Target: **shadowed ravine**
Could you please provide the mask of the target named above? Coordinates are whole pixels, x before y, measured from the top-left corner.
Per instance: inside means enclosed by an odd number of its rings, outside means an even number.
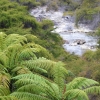
[[[31,15],[38,19],[39,21],[43,19],[44,18],[49,19],[53,21],[55,26],[53,27],[55,28],[54,32],[58,33],[63,39],[66,42],[63,45],[63,46],[65,49],[67,51],[71,53],[73,53],[80,56],[87,50],[91,50],[94,51],[96,50],[97,42],[97,38],[89,35],[88,33],[92,32],[94,30],[90,30],[88,27],[88,25],[86,25],[80,24],[78,29],[77,27],[76,29],[74,20],[73,16],[67,15],[63,17],[63,12],[61,11],[46,11],[46,7],[38,7],[38,8],[31,10]]]

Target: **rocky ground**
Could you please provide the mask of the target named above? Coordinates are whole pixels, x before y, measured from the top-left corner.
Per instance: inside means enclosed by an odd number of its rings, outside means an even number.
[[[89,35],[87,34],[91,32],[94,31],[88,28],[91,27],[87,24],[88,25],[84,24],[79,24],[79,28],[76,28],[75,26],[74,17],[69,15],[63,16],[63,12],[62,10],[56,11],[51,10],[49,11],[46,10],[47,7],[46,6],[44,7],[38,7],[35,9],[31,10],[31,15],[35,17],[38,21],[41,21],[43,19],[49,19],[53,21],[54,22],[54,26],[55,30],[52,32],[55,32],[59,34],[60,34],[60,35],[63,39],[65,42],[66,43],[62,46],[66,49],[65,50],[71,53],[73,53],[77,55],[81,55],[87,50],[91,50],[95,51],[96,49],[97,42],[97,38]]]

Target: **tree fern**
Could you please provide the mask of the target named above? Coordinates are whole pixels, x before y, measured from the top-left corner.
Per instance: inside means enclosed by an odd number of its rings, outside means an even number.
[[[6,34],[2,33],[0,35],[0,42],[1,40],[0,49],[1,49],[0,52],[0,99],[3,100],[17,100],[18,97],[18,100],[67,100],[65,99],[72,100],[88,100],[88,94],[91,94],[95,92],[96,94],[100,93],[100,88],[99,83],[91,79],[89,79],[81,77],[76,78],[72,81],[69,83],[66,82],[66,78],[70,75],[70,72],[64,68],[64,64],[61,62],[56,62],[49,60],[43,57],[47,57],[47,58],[51,57],[48,51],[44,48],[34,42],[34,39],[29,41],[29,37],[27,36],[22,36],[17,34],[9,35],[7,36]],[[10,90],[15,93],[11,93],[11,95],[8,94],[10,94]],[[12,78],[10,77],[12,76],[15,76]],[[8,71],[11,75],[11,76],[8,73]],[[32,19],[28,19],[28,21],[30,20]],[[18,76],[15,75],[18,74]]]
[[[13,85],[14,85],[18,88],[24,86],[24,85],[33,84],[35,83],[34,80],[30,79],[20,79],[16,81]]]
[[[72,81],[70,83],[66,84],[66,90],[75,89],[84,89],[91,86],[98,85],[100,84],[96,81],[91,79],[90,79],[82,77],[77,77],[79,78],[76,78]]]
[[[31,80],[32,84],[25,85],[17,89],[19,90],[16,91],[21,92],[26,92],[39,95],[44,96],[45,96],[52,99],[53,100],[57,100],[57,97],[59,100],[60,95],[59,97],[60,92],[59,94],[59,88],[57,84],[48,82],[45,83],[41,82],[41,83],[37,81],[33,81],[33,83]],[[17,83],[17,85],[18,85],[18,84]],[[32,89],[32,87],[33,87],[33,88]]]
[[[0,96],[0,100],[18,100],[16,97],[12,96]]]
[[[46,49],[39,45],[34,43],[27,43],[27,45],[30,49],[31,48],[37,49],[35,50],[39,52],[35,53],[37,57],[43,57],[48,58],[52,58],[52,57],[48,51]]]
[[[11,94],[11,96],[15,96],[16,97],[20,100],[22,99],[29,100],[52,100],[45,97],[34,94],[29,93],[25,92],[15,92]]]
[[[26,76],[28,77],[22,77],[22,75],[19,75],[12,79],[17,79],[15,78],[20,79],[14,83],[15,87],[16,85],[18,89],[17,91],[22,92],[26,91],[27,92],[35,94],[38,93],[36,94],[41,95],[44,96],[42,95],[49,97],[47,98],[52,98],[50,99],[55,100],[59,97],[59,89],[58,85],[57,85],[54,83],[52,83],[48,80],[38,75],[32,74],[30,74],[30,77],[27,73]],[[56,99],[54,99],[55,97]],[[28,79],[29,78],[31,79]]]
[[[7,72],[8,71],[6,67],[5,69],[5,66],[1,64],[0,65],[0,72],[5,71],[3,72]],[[1,60],[0,62],[2,63]]]
[[[48,80],[44,80],[40,81],[37,76],[37,79],[33,80],[35,79],[20,79],[14,83],[14,87],[15,86],[18,88],[22,87],[22,86],[30,84],[31,86],[31,84],[40,86],[45,87],[47,86],[46,82],[44,82]]]
[[[52,73],[54,80],[55,83],[58,84],[58,85],[60,89],[60,93],[63,93],[63,91],[65,87],[65,80],[67,75],[69,74],[67,70],[63,67],[64,65],[64,64],[60,62],[59,61],[53,69],[52,68]]]
[[[41,74],[41,72],[46,73],[50,73],[52,68],[54,67],[56,63],[53,61],[47,59],[41,58],[33,60],[25,61],[21,64],[24,65],[32,71],[39,71]]]
[[[39,52],[34,48],[24,48],[22,49],[24,50],[20,51],[18,59],[20,61],[21,60],[25,60],[36,59],[37,58],[35,54],[35,52]]]
[[[0,51],[2,51],[6,46],[4,39],[5,39],[7,35],[2,32],[0,32]]]
[[[59,90],[59,86],[58,85],[54,83],[46,82],[49,87],[45,88],[46,90],[46,92],[47,96],[53,100],[60,100],[62,98],[61,95],[60,91]]]
[[[6,54],[6,51],[2,52],[0,52],[0,64],[3,68],[4,65],[4,68],[3,69],[7,67],[9,63],[9,59]]]
[[[48,71],[50,71],[50,68],[54,66],[55,66],[56,62],[49,60],[45,58],[41,58],[34,60],[30,60],[23,63],[24,64],[30,69],[33,69],[35,67],[39,67],[44,69]]]
[[[26,38],[23,36],[16,34],[11,34],[7,36],[5,40],[7,46],[14,44],[18,44],[19,43],[23,44],[27,43],[27,38]]]
[[[19,65],[19,67],[15,67],[12,71],[15,75],[17,74],[18,76],[18,74],[22,74],[31,73],[31,72],[27,67],[23,66],[20,67]],[[16,73],[16,74],[15,74],[15,73]]]
[[[10,80],[10,75],[5,72],[1,72],[0,75],[0,85],[2,85],[7,88],[9,88]]]
[[[30,34],[26,34],[25,37],[26,37],[28,42],[32,42],[36,43],[40,40],[34,35]]]
[[[88,94],[100,94],[100,86],[92,86],[94,87],[90,87],[86,89],[83,90]]]
[[[14,80],[18,79],[16,80],[21,79],[31,79],[35,81],[42,82],[47,81],[47,79],[43,78],[43,77],[36,74],[35,74],[29,73],[31,74],[24,74],[13,77],[12,79],[16,79]]]
[[[9,58],[9,62],[8,67],[11,69],[15,67],[18,62],[17,58],[17,54],[18,50],[20,50],[22,46],[19,44],[14,44],[16,45],[11,45],[7,48],[6,52],[5,52],[8,58]],[[16,49],[16,47],[17,47],[17,48]]]
[[[0,85],[0,96],[5,96],[10,94],[10,90],[2,85]]]
[[[64,94],[65,96],[65,98],[63,99],[68,100],[66,99],[71,100],[75,100],[73,99],[78,100],[89,100],[88,96],[87,95],[84,91],[77,89],[73,89],[68,91]]]
[[[45,86],[44,88],[41,84],[37,83],[38,84],[34,83],[32,84],[25,85],[21,87],[16,91],[19,92],[26,92],[34,94],[40,95],[46,94]],[[44,95],[44,96],[45,96],[46,95]]]

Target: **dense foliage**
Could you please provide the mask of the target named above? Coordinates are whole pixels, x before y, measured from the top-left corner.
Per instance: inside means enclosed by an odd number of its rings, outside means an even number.
[[[60,36],[56,34],[52,34],[51,31],[52,29],[53,31],[53,24],[52,22],[48,20],[44,20],[41,22],[37,22],[36,19],[29,15],[29,12],[27,10],[27,6],[24,6],[17,3],[12,0],[14,2],[12,2],[9,0],[1,0],[0,3],[0,8],[1,12],[0,17],[0,31],[6,32],[6,34],[10,34],[12,33],[17,34],[21,34],[23,35],[28,33],[29,34],[34,34],[38,37],[38,41],[37,42],[44,47],[49,50],[50,53],[54,53],[53,54],[54,57],[58,57],[58,59],[62,58],[64,54],[65,55],[66,54],[63,48],[61,48],[62,44],[63,41],[61,40]],[[56,52],[54,51],[57,50]],[[66,58],[65,56],[64,59]],[[33,0],[29,0],[31,1]]]
[[[5,33],[1,32],[0,33],[0,99],[3,100],[63,100],[61,99],[65,100],[67,99],[71,100],[76,98],[77,100],[81,100],[86,99],[84,100],[89,100],[88,96],[86,95],[94,93],[96,94],[100,93],[100,88],[99,83],[91,79],[89,79],[81,77],[76,78],[71,82],[68,83],[66,79],[67,79],[68,76],[72,75],[70,71],[69,71],[64,68],[64,64],[61,62],[55,62],[51,60],[49,60],[43,57],[49,57],[50,55],[44,48],[37,44],[32,41],[33,42],[28,42],[28,34],[23,36],[16,34],[12,34],[7,36]],[[36,39],[35,35],[34,37],[33,35],[33,39]]]
[[[100,14],[100,0],[83,0],[82,4],[81,5],[80,7],[79,5],[77,10],[76,8],[76,25],[77,25],[79,21],[83,19],[88,20],[92,20],[94,15]]]
[[[43,20],[39,23],[34,17],[30,16],[28,10],[37,6],[47,4],[46,0],[0,0],[0,35],[0,100],[74,100],[72,99],[79,100],[89,100],[88,95],[91,94],[99,94],[100,92],[100,88],[99,84],[100,80],[100,74],[99,72],[100,68],[100,64],[99,63],[100,59],[99,55],[100,51],[98,48],[97,52],[91,52],[89,51],[84,54],[82,58],[80,58],[74,55],[68,53],[64,51],[65,50],[61,47],[63,42],[59,35],[55,33],[50,33],[53,29],[53,24],[51,21],[47,20]],[[69,5],[71,8],[74,4],[75,3],[69,0],[57,0],[58,4],[55,3],[55,1],[52,1],[49,6],[50,7],[56,10],[57,10],[58,5],[64,5],[62,4]],[[75,78],[72,72],[71,72],[72,71],[76,74],[74,75],[89,77],[87,78],[81,77]],[[78,5],[76,4],[73,9],[75,10]],[[64,62],[65,63],[63,63],[57,60],[60,60]],[[71,71],[70,71],[66,69],[70,69]],[[98,81],[91,80],[94,79]],[[88,78],[92,78],[93,79],[88,79]],[[100,33],[98,30],[98,34]],[[68,77],[71,76],[73,77]]]

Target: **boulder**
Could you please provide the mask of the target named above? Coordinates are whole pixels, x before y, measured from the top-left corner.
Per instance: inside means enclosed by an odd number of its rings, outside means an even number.
[[[70,46],[77,46],[77,43],[71,43]]]
[[[68,31],[72,31],[72,27],[70,26],[68,26],[67,29]]]
[[[65,40],[64,41],[65,44],[69,44],[69,41]]]
[[[76,45],[82,45],[86,43],[86,41],[84,40],[78,39],[73,42],[78,44]]]
[[[66,40],[65,43],[68,44],[69,44],[69,41]]]

